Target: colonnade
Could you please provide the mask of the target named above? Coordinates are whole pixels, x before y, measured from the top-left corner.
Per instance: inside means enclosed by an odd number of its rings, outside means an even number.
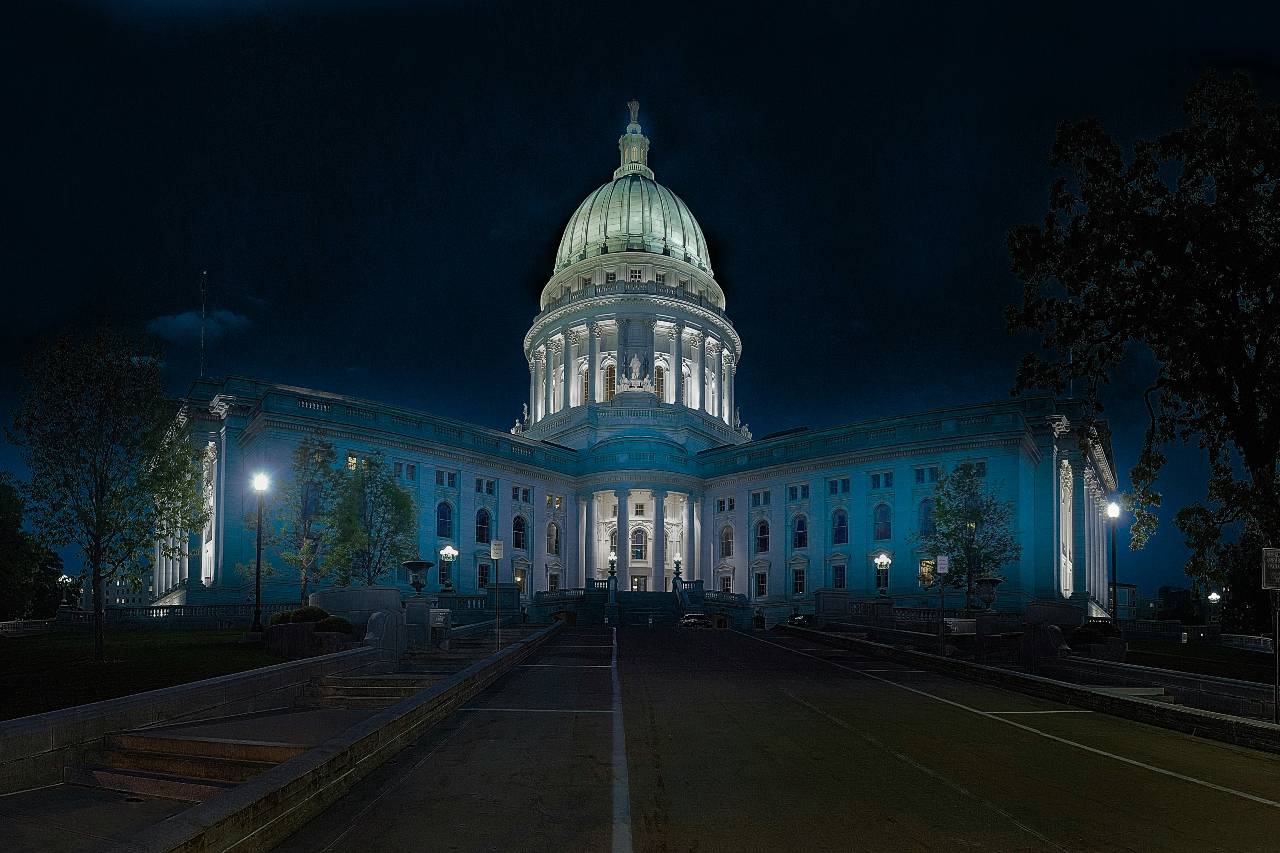
[[[579,499],[585,514],[580,529],[580,550],[584,558],[584,577],[597,579],[606,577],[613,559],[620,589],[632,588],[634,580],[642,578],[649,591],[669,590],[676,560],[680,560],[683,578],[690,580],[696,552],[694,516],[696,502],[693,495],[656,488],[636,488],[622,487],[609,491],[590,492]],[[637,543],[631,542],[636,530],[643,531]],[[672,547],[668,552],[668,537]]]

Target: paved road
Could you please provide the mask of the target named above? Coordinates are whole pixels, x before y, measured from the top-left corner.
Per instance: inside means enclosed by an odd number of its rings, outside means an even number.
[[[403,844],[442,850],[638,850],[642,851],[847,850],[1196,850],[1280,850],[1280,759],[901,666],[777,634],[625,629],[618,633],[617,670],[621,704],[615,702],[610,633],[582,631],[565,633],[521,671],[506,678],[359,785],[357,789],[286,842],[282,850],[392,849]],[[621,708],[626,751],[614,726]]]

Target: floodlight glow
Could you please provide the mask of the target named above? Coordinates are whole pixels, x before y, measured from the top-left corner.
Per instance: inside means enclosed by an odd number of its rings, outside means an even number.
[[[1211,603],[1216,604],[1221,600],[1222,596],[1217,591],[1213,591],[1208,594],[1208,599]]]
[[[458,556],[459,552],[450,544],[440,549],[440,553],[441,559],[447,562],[452,562]]]
[[[269,479],[267,474],[259,472],[253,476],[252,485],[254,490],[258,492],[265,492],[269,487]]]
[[[874,562],[879,566],[884,566],[889,565],[892,561],[888,555],[882,552],[875,558]]]
[[[1120,506],[1114,501],[1108,504],[1106,511],[1109,518],[1116,519],[1120,514]]]

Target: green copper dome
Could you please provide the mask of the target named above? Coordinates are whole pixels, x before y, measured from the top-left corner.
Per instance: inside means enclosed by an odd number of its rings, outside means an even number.
[[[670,190],[656,182],[647,162],[649,143],[636,120],[638,105],[632,101],[632,122],[619,140],[621,164],[614,174],[614,179],[595,190],[581,203],[568,222],[558,249],[553,274],[580,260],[613,252],[640,251],[668,256],[689,263],[710,274],[712,270],[703,232],[687,205]]]

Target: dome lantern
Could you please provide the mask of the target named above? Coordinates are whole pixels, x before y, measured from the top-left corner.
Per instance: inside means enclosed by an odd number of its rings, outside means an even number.
[[[624,134],[619,138],[620,166],[614,173],[615,180],[629,174],[640,174],[650,179],[654,179],[654,173],[647,163],[648,152],[650,141],[643,133],[638,120],[639,102],[633,99],[627,105],[630,111],[631,119]]]

